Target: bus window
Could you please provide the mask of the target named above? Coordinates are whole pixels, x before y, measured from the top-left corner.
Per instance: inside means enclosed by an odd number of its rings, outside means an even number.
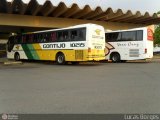
[[[17,44],[18,43],[18,39],[17,38],[19,37],[15,36],[14,39],[14,44]]]
[[[86,37],[86,30],[84,29],[80,29],[79,32],[79,40],[81,41],[85,41],[86,39],[85,35]]]
[[[33,43],[33,34],[30,34],[29,37],[29,41],[27,42],[32,43]]]
[[[33,34],[33,43],[36,43],[37,41],[37,34]]]
[[[49,33],[50,35],[50,41],[52,42],[56,41],[56,32]]]
[[[36,37],[36,43],[40,42],[39,41],[39,34],[37,33],[35,37]]]
[[[37,38],[37,42],[42,43],[43,42],[43,38],[41,33],[39,33],[38,35],[37,33],[38,40]]]
[[[64,37],[63,39],[63,32],[61,31],[62,32],[58,32],[58,41],[63,41]]]
[[[8,41],[12,44],[14,44],[14,36],[9,37],[9,40]]]
[[[63,33],[63,37],[64,41],[68,41],[69,39],[69,32],[68,31],[64,31]]]
[[[29,36],[27,33],[26,38],[26,43],[30,43]]]
[[[71,40],[76,41],[78,41],[78,35],[77,30],[73,30],[75,31],[71,31]]]
[[[26,35],[22,35],[22,44],[25,43],[26,43]]]
[[[50,34],[51,33],[44,33],[44,42],[49,42]]]
[[[136,32],[134,31],[128,31],[126,32],[122,32],[122,41],[135,41],[136,39]]]
[[[142,41],[143,39],[143,31],[142,30],[138,30],[137,32],[137,36],[136,40],[138,41]]]
[[[121,33],[119,32],[115,32],[113,33],[107,33],[106,36],[106,42],[114,42],[122,40],[121,39]]]
[[[14,43],[14,36],[10,36],[12,37],[9,37],[9,39],[7,43],[7,48],[10,53],[12,49],[13,49]]]
[[[46,33],[41,33],[41,41],[42,43],[46,42]]]
[[[22,36],[18,35],[14,37],[14,43],[16,44],[20,44],[21,42],[21,37]]]

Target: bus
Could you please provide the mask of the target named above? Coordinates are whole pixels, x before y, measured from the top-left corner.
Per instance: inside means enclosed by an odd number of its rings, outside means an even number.
[[[125,30],[112,31],[108,32],[105,33],[106,49],[105,53],[106,57],[107,60],[111,60],[113,62],[125,62],[128,60],[142,60],[151,59],[153,56],[153,32],[150,28],[144,27],[140,28],[137,28]]]
[[[103,27],[99,25],[95,24],[88,24],[90,23],[86,24],[77,25],[65,28],[48,30],[33,32],[28,33],[24,33],[20,35],[13,35],[9,37],[7,45],[7,55],[8,59],[13,59],[17,61],[24,59],[33,60],[40,60],[55,61],[59,64],[64,64],[68,62],[72,62],[74,64],[83,61],[97,61],[104,60],[105,58],[105,31]]]

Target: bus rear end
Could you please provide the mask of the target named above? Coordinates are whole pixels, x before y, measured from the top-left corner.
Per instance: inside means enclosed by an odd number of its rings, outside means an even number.
[[[153,33],[152,29],[146,28],[145,32],[144,35],[145,33],[144,44],[144,58],[147,59],[151,59],[153,56]]]
[[[87,42],[88,40],[88,60],[91,61],[97,61],[104,60],[105,58],[105,51],[104,53],[105,45],[105,32],[103,27],[99,25],[92,24],[90,25],[92,26],[88,27],[88,33],[89,33],[87,37],[88,38]]]

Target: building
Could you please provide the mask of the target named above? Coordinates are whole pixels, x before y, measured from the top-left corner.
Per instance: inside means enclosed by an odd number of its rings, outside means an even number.
[[[0,41],[5,40],[7,39],[10,33],[14,32],[19,33],[23,32],[41,30],[55,28],[59,28],[85,23],[94,23],[102,25],[106,29],[114,30],[121,29],[126,29],[138,27],[147,26],[154,24],[156,24],[160,22],[160,17],[158,17],[156,13],[152,15],[147,12],[146,11],[143,15],[140,11],[138,11],[134,13],[130,10],[126,11],[122,11],[122,9],[113,10],[112,8],[106,8],[105,5],[101,6],[99,6],[95,4],[83,2],[79,0],[25,0],[0,0]]]

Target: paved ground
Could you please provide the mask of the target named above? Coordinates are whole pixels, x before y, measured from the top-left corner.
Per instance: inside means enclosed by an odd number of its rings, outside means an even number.
[[[0,64],[0,113],[160,113],[160,62],[146,63],[141,62],[131,63],[123,63],[117,64],[109,63],[74,65],[66,65],[62,66],[56,65],[49,63],[34,63],[24,62],[23,64],[7,65]]]

